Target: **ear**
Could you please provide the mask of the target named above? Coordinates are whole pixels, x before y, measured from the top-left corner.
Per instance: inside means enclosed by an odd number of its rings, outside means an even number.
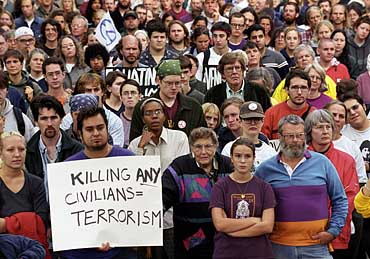
[[[155,81],[157,85],[160,85],[160,81],[161,81],[157,75]]]

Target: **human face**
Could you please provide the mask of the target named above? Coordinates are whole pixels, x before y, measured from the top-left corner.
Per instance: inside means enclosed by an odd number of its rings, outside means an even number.
[[[96,84],[88,84],[86,85],[85,86],[85,92],[83,93],[92,94],[93,94],[99,97],[99,102],[103,101],[101,100],[104,94],[100,85]]]
[[[329,1],[324,2],[320,3],[320,5],[319,6],[321,11],[325,17],[329,17],[331,12],[331,5],[330,7]]]
[[[146,49],[149,43],[149,41],[147,37],[142,33],[137,33],[135,37],[141,42],[142,48],[144,50]]]
[[[268,34],[271,30],[271,25],[270,20],[266,18],[262,18],[260,21],[260,25],[265,29],[265,34]]]
[[[193,23],[192,28],[194,30],[197,28],[206,28],[207,26],[205,21],[203,20],[199,20],[195,23]]]
[[[112,0],[105,0],[104,3],[104,7],[106,11],[108,11],[113,12],[115,9],[115,2]]]
[[[87,45],[89,46],[99,43],[95,35],[93,34],[89,34],[88,36]]]
[[[160,51],[164,49],[166,45],[166,33],[157,32],[153,32],[150,39],[150,48],[151,48],[157,51]]]
[[[17,42],[14,37],[11,37],[7,39],[8,49],[13,49],[11,50],[17,49]]]
[[[99,0],[94,0],[91,6],[91,9],[94,11],[98,11],[96,10],[101,9],[101,4]]]
[[[188,68],[184,68],[186,69],[182,69],[181,80],[181,84],[184,86],[190,85],[189,84],[191,74],[191,70]]]
[[[306,68],[308,65],[313,63],[313,58],[308,50],[301,50],[297,55],[297,66],[302,69]]]
[[[322,20],[322,16],[318,10],[312,10],[309,18],[308,21],[311,28],[315,28],[318,23]]]
[[[172,1],[170,0],[160,0],[161,6],[163,11],[165,12],[170,10],[171,9]]]
[[[338,25],[339,25],[345,22],[346,19],[345,14],[345,10],[344,6],[340,5],[335,5],[333,8],[331,16],[331,20],[333,24]]]
[[[191,0],[190,4],[193,11],[196,10],[201,11],[203,7],[203,4],[201,0]]]
[[[140,99],[140,95],[138,90],[136,86],[128,84],[126,84],[122,87],[121,96],[121,100],[125,108],[134,108]]]
[[[173,0],[173,5],[177,8],[181,8],[184,2],[184,0]]]
[[[139,45],[138,41],[135,37],[131,36],[127,36],[127,38],[123,39],[122,45],[123,45],[121,53],[124,58],[125,61],[130,64],[134,64],[137,61],[140,54]]]
[[[283,155],[284,155],[289,158],[299,158],[303,157],[304,152],[305,148],[305,139],[304,126],[303,124],[293,125],[295,124],[286,123],[282,128],[282,135],[280,135],[280,149]]]
[[[58,36],[57,29],[56,27],[50,24],[47,24],[45,27],[45,34],[47,41],[52,42],[56,41],[58,40]]]
[[[191,78],[195,77],[195,76],[197,72],[198,67],[194,60],[190,58],[190,61],[192,65],[191,74]]]
[[[214,44],[214,47],[217,49],[223,49],[227,47],[228,43],[228,38],[226,32],[222,31],[214,31],[212,35],[213,40]]]
[[[295,9],[295,6],[289,4],[285,6],[283,12],[283,17],[284,21],[288,24],[293,24],[296,20],[298,16]]]
[[[2,143],[3,145],[1,152],[1,159],[3,164],[2,166],[6,168],[9,168],[15,170],[20,170],[23,168],[25,160],[26,154],[26,146],[24,138],[21,137],[16,135],[6,137],[2,139]]]
[[[104,68],[105,67],[103,58],[99,55],[95,57],[90,59],[90,66],[95,73],[101,73],[101,72]]]
[[[181,90],[181,76],[179,75],[168,75],[170,76],[166,76],[161,80],[160,81],[160,93],[167,98],[173,100],[175,99],[177,95]]]
[[[127,17],[124,21],[124,24],[125,28],[129,31],[133,31],[137,30],[139,25],[139,21],[138,18],[132,17],[131,16]]]
[[[5,60],[5,66],[7,70],[10,75],[18,75],[22,70],[22,64],[19,59],[18,59],[14,57],[10,57]]]
[[[169,32],[170,32],[169,35],[170,39],[175,43],[180,43],[184,41],[185,37],[185,33],[183,27],[178,24],[174,24],[170,27]]]
[[[241,119],[242,123],[241,125],[242,125],[243,134],[247,135],[248,136],[258,136],[259,132],[260,133],[263,123],[263,118],[248,118],[246,119]]]
[[[232,31],[231,35],[233,35],[235,37],[239,37],[243,35],[243,32],[245,28],[245,20],[244,18],[232,17],[230,25],[232,26]]]
[[[8,44],[4,37],[1,34],[0,37],[0,56],[3,56],[8,49]]]
[[[153,5],[153,1],[151,0],[143,0],[143,4],[144,6],[147,10],[151,10]]]
[[[61,25],[61,29],[64,30],[65,28],[65,20],[63,16],[55,16],[54,19]]]
[[[340,132],[344,126],[346,122],[346,109],[342,106],[338,104],[332,104],[328,109],[328,110],[333,116],[335,124],[336,129],[335,130],[336,132]]]
[[[325,146],[330,144],[332,140],[333,136],[333,129],[330,123],[324,122],[320,122],[313,126],[311,133],[312,141],[313,146],[314,145]]]
[[[322,79],[320,75],[315,69],[311,68],[308,74],[311,80],[311,86],[310,91],[314,91],[319,90],[322,83]]]
[[[248,58],[248,66],[254,66],[252,67],[259,66],[261,58],[261,54],[259,50],[260,49],[254,48],[250,48],[246,51]]]
[[[33,16],[34,14],[34,8],[32,4],[32,1],[30,0],[23,0],[21,3],[21,8],[23,15],[27,18],[29,18]]]
[[[358,129],[362,128],[366,124],[367,120],[365,109],[356,99],[349,99],[344,102],[347,110],[347,121],[353,128]]]
[[[12,25],[12,21],[8,14],[6,13],[2,13],[0,17],[0,25],[6,25],[11,27]]]
[[[223,75],[225,78],[225,79],[230,86],[239,87],[241,87],[243,80],[243,75],[244,69],[239,61],[238,61],[233,64],[226,64],[224,67]]]
[[[328,42],[323,42],[317,50],[320,57],[324,62],[330,62],[334,57],[335,50],[335,46],[333,42],[330,42],[326,41]]]
[[[339,56],[342,53],[346,43],[345,38],[345,36],[341,33],[339,32],[335,34],[333,38],[335,49],[335,56]]]
[[[355,12],[352,8],[348,13],[350,20],[351,26],[355,25],[354,24],[360,17],[357,12]]]
[[[30,60],[30,65],[31,71],[33,71],[37,73],[41,73],[42,71],[42,65],[44,61],[44,55],[40,54],[41,53],[37,53],[33,55]]]
[[[71,27],[72,29],[71,34],[76,37],[79,38],[83,36],[83,34],[87,32],[87,25],[84,20],[83,20],[79,18],[76,18],[72,20]]]
[[[107,126],[101,114],[98,114],[98,115],[88,118],[83,121],[83,125],[82,130],[80,133],[82,142],[84,145],[85,149],[91,152],[104,150],[108,144],[108,133]]]
[[[233,149],[233,153],[231,155],[231,160],[234,166],[234,170],[238,173],[242,174],[246,174],[250,173],[254,163],[254,157],[255,159],[253,152],[251,148],[245,145],[238,145]]]
[[[119,0],[118,2],[118,6],[122,9],[127,9],[129,8],[131,3],[130,4],[130,0]]]
[[[117,77],[116,79],[111,86],[107,86],[108,91],[114,96],[120,98],[120,89],[121,85],[125,82],[125,79],[122,77]]]
[[[250,39],[251,41],[256,43],[260,51],[261,50],[265,48],[265,38],[264,33],[260,30],[258,31],[253,31],[251,34],[251,39]]]
[[[73,4],[72,0],[62,0],[63,6],[65,12],[71,12],[73,9]]]
[[[366,23],[362,23],[356,28],[355,29],[355,38],[359,39],[360,40],[366,40],[369,34],[370,29],[370,25]]]
[[[36,125],[39,127],[42,137],[49,139],[53,139],[54,138],[59,137],[60,131],[60,127],[62,120],[55,110],[51,108],[52,109],[44,108],[40,108],[39,111],[39,116]]]
[[[285,42],[284,38],[285,38],[284,32],[280,32],[278,36],[276,37],[275,42],[275,49],[276,51],[280,51],[280,50],[285,48]]]
[[[144,124],[148,127],[149,131],[153,131],[158,132],[162,130],[164,122],[165,122],[165,115],[163,109],[159,103],[154,101],[146,104],[143,109],[143,118]]]
[[[332,31],[325,25],[324,25],[320,26],[320,27],[318,31],[318,39],[329,39],[331,35]]]
[[[209,17],[212,16],[213,13],[218,12],[219,6],[218,8],[218,4],[216,0],[205,0],[204,3],[204,10],[205,14]]]
[[[166,29],[168,29],[169,25],[170,22],[174,20],[175,19],[171,16],[167,16],[169,17],[166,17],[164,21],[164,26],[165,24]]]
[[[147,10],[143,8],[138,7],[136,12],[138,16],[139,22],[142,24],[144,24],[146,20]]]
[[[256,2],[255,11],[258,13],[260,13],[262,10],[263,9],[266,7],[267,7],[266,2],[266,0],[260,0]]]
[[[216,152],[217,146],[213,143],[211,139],[205,138],[203,139],[199,139],[195,141],[191,147],[192,154],[194,154],[194,157],[196,161],[200,166],[202,168],[206,168],[212,165],[212,162]]]
[[[287,90],[289,98],[289,102],[293,103],[294,105],[299,106],[304,104],[308,96],[309,89],[307,81],[303,79],[298,77],[295,77],[291,79],[289,88]]]
[[[217,114],[211,113],[205,113],[205,118],[207,125],[208,128],[215,129],[217,126],[219,122],[219,116],[218,118]]]
[[[226,124],[229,129],[236,132],[237,131],[241,128],[241,124],[239,114],[240,116],[240,108],[233,104],[228,106],[224,109],[223,116],[224,120]]]
[[[243,14],[245,18],[245,29],[247,29],[254,24],[255,24],[255,18],[252,13],[248,12],[247,12]]]
[[[286,44],[286,48],[291,51],[292,51],[298,46],[300,42],[299,35],[297,31],[290,31],[286,34],[285,38]]]
[[[149,9],[147,11],[146,18],[146,22],[148,22],[154,19],[154,15],[152,11]]]
[[[206,35],[203,34],[199,36],[195,39],[195,44],[198,52],[202,52],[206,51],[209,47],[210,42],[210,38]]]
[[[63,88],[63,82],[65,78],[65,74],[64,71],[63,73],[59,64],[50,64],[45,67],[46,72],[45,75],[45,79],[48,84],[49,87],[54,89]]]
[[[17,41],[17,48],[23,53],[27,53],[27,56],[35,47],[35,39],[33,36],[29,35],[19,37],[16,41]]]
[[[62,52],[65,58],[76,57],[76,48],[74,43],[72,39],[68,38],[64,38],[61,43]]]

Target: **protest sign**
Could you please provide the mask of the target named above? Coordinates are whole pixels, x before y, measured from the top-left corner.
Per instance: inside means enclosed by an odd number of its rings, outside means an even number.
[[[209,66],[204,67],[204,72],[202,81],[207,84],[207,90],[208,90],[214,86],[219,84],[222,83],[222,77],[220,73],[217,68],[217,64],[216,66],[212,65],[207,65]]]
[[[102,45],[106,47],[107,51],[109,52],[117,45],[121,38],[120,34],[116,28],[112,19],[109,12],[106,12],[103,17],[100,21],[96,28],[95,33],[96,38]]]
[[[64,162],[60,163],[48,164],[48,179],[53,242],[54,251],[82,248],[100,247],[102,243],[109,242],[112,247],[127,246],[162,246],[162,235],[163,225],[161,177],[160,161],[159,156],[125,156]]]
[[[269,140],[269,145],[273,148],[274,148],[276,152],[279,152],[280,150],[280,140],[278,139],[272,139],[274,140]]]
[[[156,72],[155,67],[140,67],[134,68],[112,67],[107,67],[106,70],[106,76],[109,72],[113,71],[118,70],[124,73],[128,78],[128,79],[132,79],[138,82],[141,87],[141,93],[146,97],[150,96],[158,91],[158,87],[155,80],[156,78]]]

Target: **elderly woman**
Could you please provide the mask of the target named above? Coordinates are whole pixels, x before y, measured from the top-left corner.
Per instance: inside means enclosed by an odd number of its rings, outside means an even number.
[[[212,129],[201,127],[193,130],[189,137],[189,142],[191,150],[191,154],[178,157],[173,161],[164,173],[162,179],[162,189],[163,205],[166,210],[173,206],[174,210],[174,228],[175,258],[179,259],[184,258],[211,258],[213,250],[213,239],[215,231],[210,212],[208,208],[212,189],[215,183],[232,172],[232,166],[229,158],[216,153],[218,143],[216,134]]]
[[[311,80],[311,86],[307,100],[308,103],[312,106],[318,109],[321,109],[328,103],[333,99],[327,95],[322,92],[326,90],[326,86],[325,79],[326,75],[325,70],[321,67],[322,66],[315,61],[314,62],[306,67],[304,71],[307,72]]]
[[[49,213],[43,181],[39,178],[24,171],[24,166],[26,154],[26,145],[25,138],[17,132],[3,132],[0,137],[1,164],[0,173],[0,233],[4,233],[22,235],[37,240],[43,244],[45,249],[47,249],[46,233],[46,229],[49,225]],[[46,258],[50,258],[49,254]]]

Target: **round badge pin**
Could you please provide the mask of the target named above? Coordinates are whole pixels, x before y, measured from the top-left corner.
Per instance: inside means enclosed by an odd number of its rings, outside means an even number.
[[[254,111],[258,109],[256,108],[258,108],[256,103],[250,103],[248,107],[250,109],[248,110]]]
[[[186,122],[182,120],[178,122],[178,126],[181,130],[182,129],[186,127]]]

